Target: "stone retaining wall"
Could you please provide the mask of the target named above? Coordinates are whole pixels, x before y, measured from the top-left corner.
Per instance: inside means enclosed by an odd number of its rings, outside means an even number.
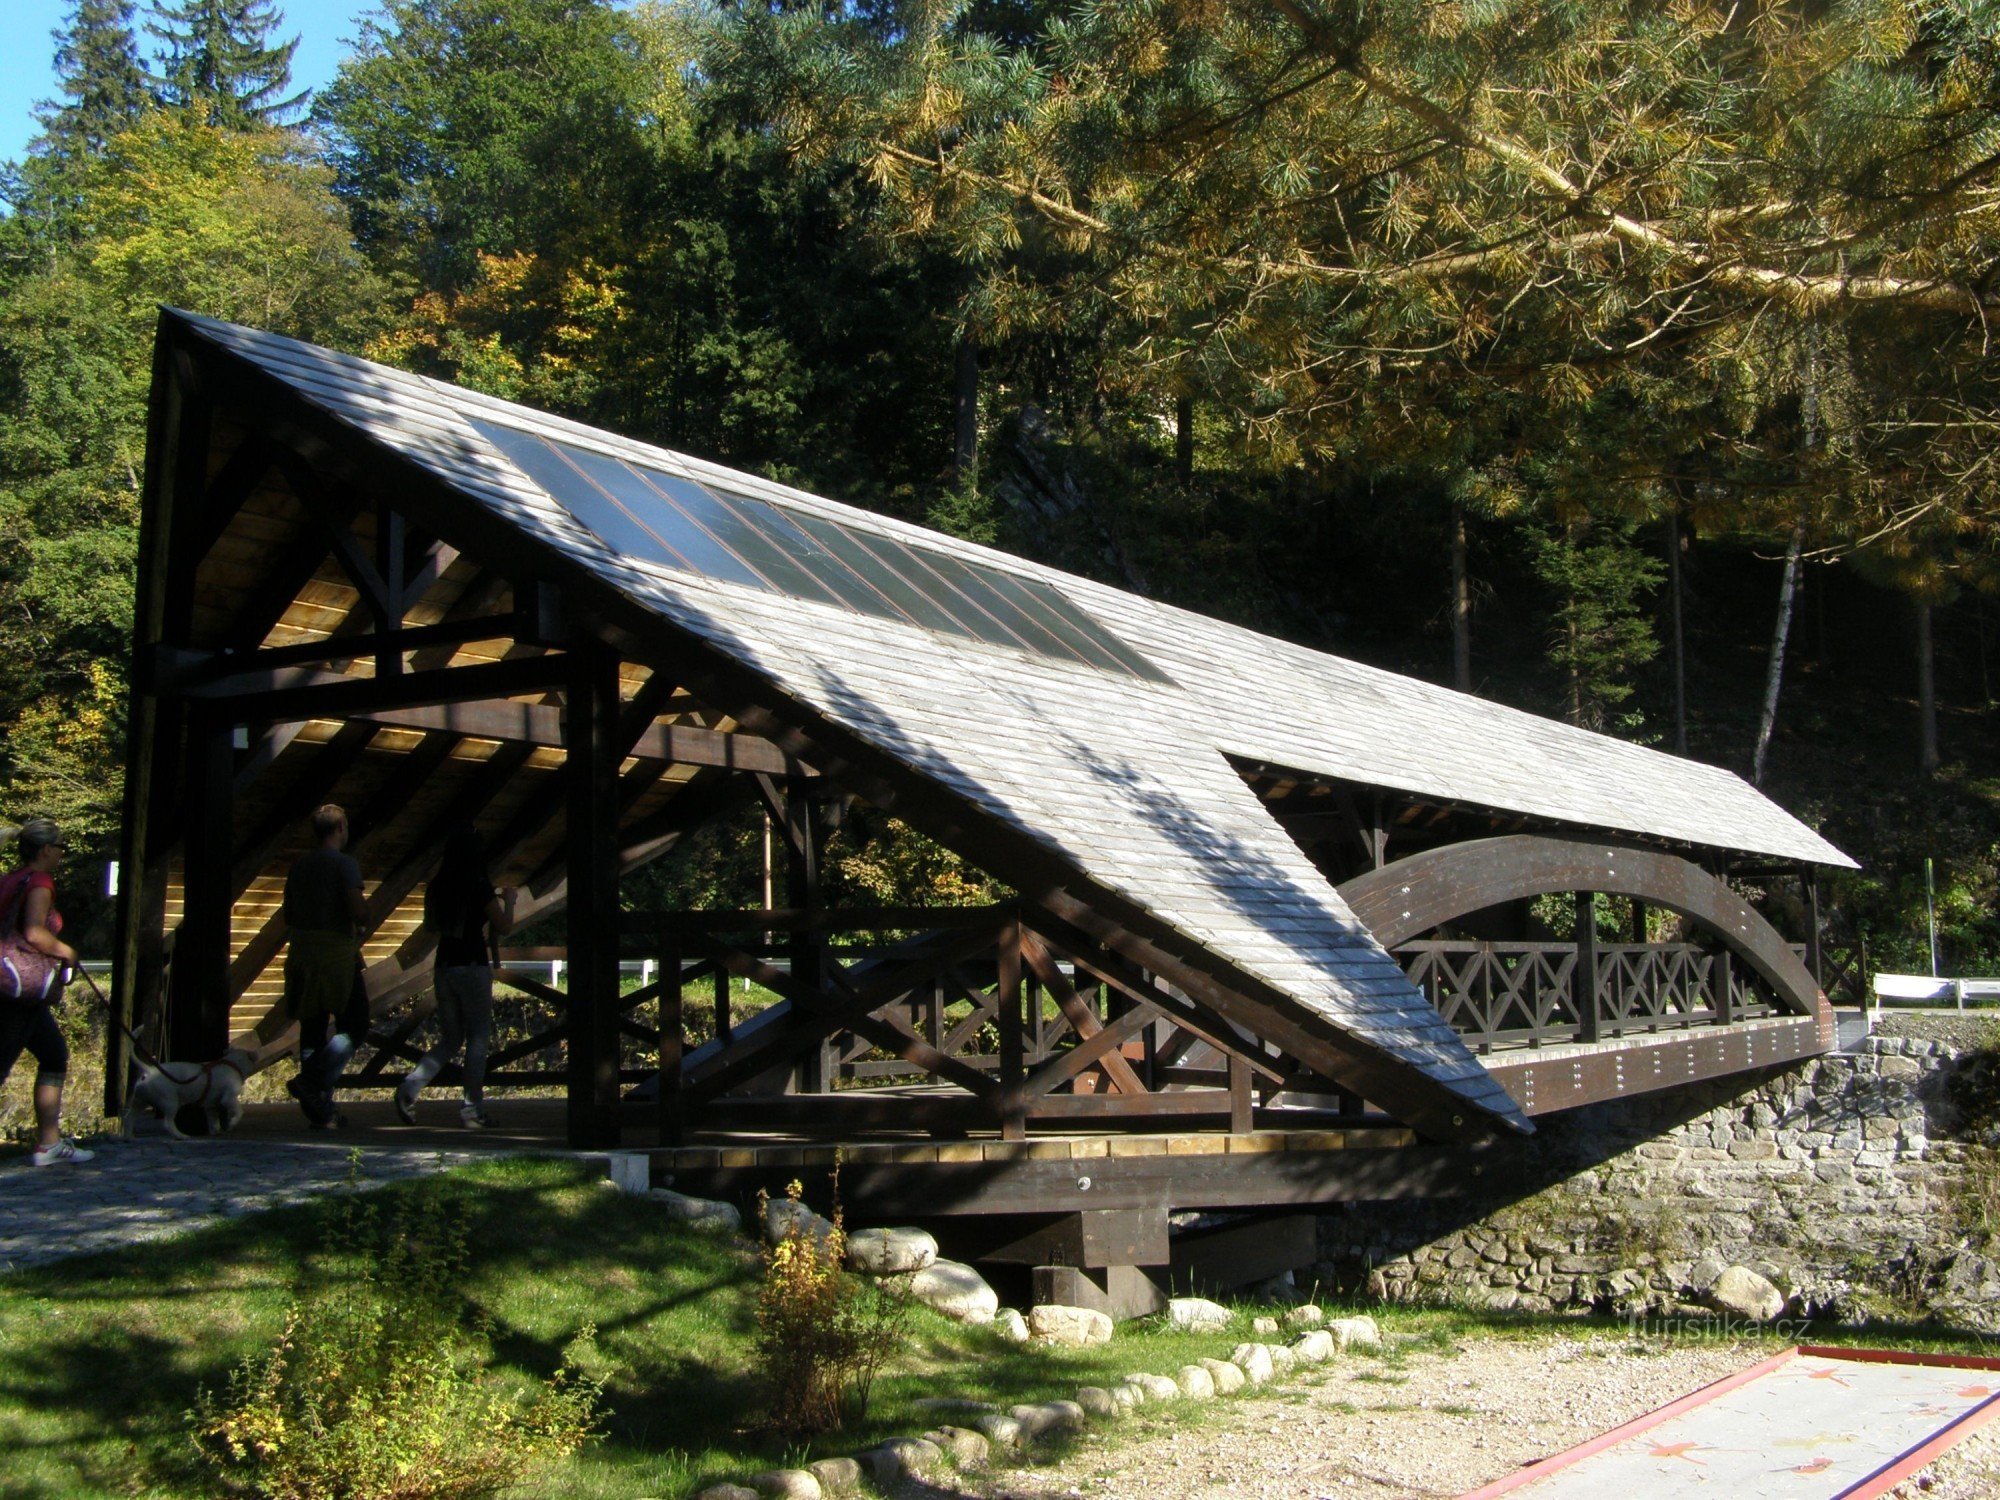
[[[1967,1172],[1988,1169],[1986,1156],[1962,1138],[1952,1083],[1993,1021],[1894,1017],[1860,1052],[1829,1056],[1746,1083],[1739,1079],[1546,1117],[1535,1138],[1501,1148],[1467,1199],[1354,1206],[1321,1217],[1316,1276],[1324,1286],[1397,1300],[1441,1300],[1537,1311],[1597,1309],[1650,1315],[1682,1312],[1725,1265],[1750,1265],[1792,1295],[1792,1310],[1850,1316],[1919,1309],[1990,1328],[2000,1321],[2000,1268],[1966,1248],[1961,1200]]]

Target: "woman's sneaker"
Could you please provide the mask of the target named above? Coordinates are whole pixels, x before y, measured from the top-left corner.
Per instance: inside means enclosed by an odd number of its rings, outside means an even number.
[[[460,1119],[463,1127],[476,1130],[491,1128],[492,1122],[481,1106],[467,1103],[461,1108]]]
[[[93,1160],[95,1153],[80,1147],[71,1139],[62,1136],[54,1145],[35,1148],[29,1155],[30,1164],[36,1168],[68,1163],[79,1164]]]

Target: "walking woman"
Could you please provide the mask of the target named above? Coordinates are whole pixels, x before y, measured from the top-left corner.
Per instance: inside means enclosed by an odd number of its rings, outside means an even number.
[[[483,1082],[492,1029],[494,941],[510,929],[513,892],[498,893],[490,881],[483,844],[471,824],[462,824],[447,838],[439,869],[426,890],[424,925],[438,936],[434,981],[441,1038],[410,1071],[394,1097],[397,1114],[408,1125],[416,1122],[415,1107],[422,1090],[459,1051],[464,1048],[462,1125],[476,1130],[492,1124],[483,1108]]]
[[[61,1099],[69,1061],[68,1049],[48,1004],[0,1002],[0,1085],[4,1083],[24,1049],[37,1064],[33,1099],[38,1141],[28,1160],[36,1167],[87,1162],[95,1155],[60,1133]],[[20,866],[0,881],[0,930],[16,932],[28,946],[72,965],[77,961],[76,951],[59,938],[63,920],[54,907],[54,875],[68,848],[57,825],[46,818],[30,818],[18,831]]]

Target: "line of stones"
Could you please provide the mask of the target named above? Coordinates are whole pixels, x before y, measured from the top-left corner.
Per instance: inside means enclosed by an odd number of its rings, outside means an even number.
[[[1236,1345],[1227,1361],[1205,1358],[1181,1367],[1174,1376],[1134,1372],[1114,1387],[1081,1386],[1074,1398],[1001,1409],[986,1403],[940,1397],[923,1403],[928,1409],[964,1418],[964,1425],[944,1424],[917,1437],[894,1436],[859,1454],[820,1460],[803,1469],[770,1470],[751,1476],[745,1483],[721,1482],[701,1490],[693,1500],[817,1500],[854,1491],[864,1476],[881,1486],[911,1475],[923,1479],[948,1462],[961,1469],[983,1466],[996,1455],[1017,1454],[1038,1441],[1083,1431],[1091,1418],[1114,1422],[1141,1405],[1182,1400],[1207,1400],[1257,1387],[1296,1369],[1324,1364],[1347,1346],[1380,1348],[1380,1334],[1371,1317],[1342,1319],[1339,1334],[1328,1328],[1311,1329],[1285,1344],[1246,1342]]]

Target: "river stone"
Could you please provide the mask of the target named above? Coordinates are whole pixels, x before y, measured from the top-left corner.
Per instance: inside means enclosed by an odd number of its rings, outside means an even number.
[[[1322,1328],[1315,1328],[1298,1336],[1290,1346],[1298,1360],[1303,1363],[1316,1365],[1331,1359],[1335,1353],[1334,1335]]]
[[[1289,1309],[1281,1315],[1280,1322],[1284,1330],[1296,1332],[1319,1327],[1325,1320],[1325,1314],[1317,1304],[1305,1303]]]
[[[1719,1312],[1763,1323],[1777,1317],[1785,1310],[1786,1296],[1770,1279],[1744,1266],[1734,1265],[1723,1270],[1703,1295],[1705,1302]]]
[[[996,1411],[981,1414],[972,1420],[971,1427],[987,1438],[993,1447],[1008,1451],[1018,1448],[1024,1437],[1021,1423],[1012,1416]]]
[[[741,1215],[735,1206],[726,1202],[683,1195],[667,1189],[655,1189],[648,1192],[648,1198],[660,1206],[668,1220],[702,1232],[730,1235],[738,1234],[742,1228]]]
[[[1112,1338],[1113,1326],[1109,1316],[1096,1310],[1061,1304],[1040,1304],[1030,1309],[1027,1318],[1028,1331],[1036,1340],[1076,1347],[1104,1344]]]
[[[823,1490],[816,1476],[806,1470],[774,1470],[753,1475],[749,1482],[751,1489],[765,1500],[823,1500]]]
[[[1336,1319],[1327,1324],[1327,1329],[1332,1335],[1336,1349],[1361,1348],[1380,1349],[1382,1342],[1380,1331],[1374,1319],[1368,1315],[1359,1315],[1351,1317]]]
[[[1212,1399],[1217,1393],[1214,1377],[1202,1365],[1190,1364],[1180,1368],[1173,1379],[1185,1397],[1199,1400]]]
[[[1230,1361],[1241,1369],[1249,1384],[1254,1386],[1264,1384],[1274,1377],[1275,1371],[1269,1346],[1259,1343],[1241,1343],[1231,1352]]]
[[[1266,1346],[1275,1374],[1288,1374],[1293,1370],[1298,1362],[1295,1351],[1289,1346],[1281,1344],[1271,1344]]]
[[[925,1440],[934,1444],[951,1459],[955,1466],[962,1468],[984,1465],[989,1456],[989,1440],[978,1431],[956,1426],[948,1426],[925,1434]]]
[[[1114,1419],[1122,1415],[1125,1409],[1106,1389],[1094,1386],[1083,1386],[1075,1391],[1075,1400],[1090,1416],[1106,1419]]]
[[[1178,1330],[1196,1332],[1211,1332],[1226,1327],[1234,1317],[1229,1309],[1205,1298],[1187,1297],[1170,1299],[1167,1308],[1168,1325]]]
[[[870,1228],[853,1232],[847,1239],[846,1254],[848,1266],[858,1273],[873,1277],[899,1276],[917,1272],[938,1259],[938,1246],[932,1234],[917,1228]]]
[[[758,1492],[745,1486],[729,1482],[722,1482],[706,1487],[694,1496],[692,1500],[760,1500]]]
[[[1252,1324],[1252,1332],[1262,1335],[1270,1335],[1278,1333],[1281,1329],[1278,1320],[1272,1317],[1261,1316],[1253,1319]]]
[[[903,1474],[922,1475],[935,1470],[942,1464],[943,1454],[939,1447],[926,1439],[900,1436],[884,1440],[872,1452],[891,1454],[897,1466],[896,1472],[888,1477],[892,1479]],[[867,1455],[857,1455],[866,1466]],[[884,1477],[879,1473],[874,1476],[880,1481]]]
[[[822,1459],[808,1465],[808,1470],[819,1482],[824,1495],[840,1495],[858,1489],[862,1478],[861,1466],[853,1457],[839,1456]]]
[[[1243,1389],[1246,1383],[1246,1377],[1242,1368],[1231,1362],[1209,1358],[1205,1358],[1197,1362],[1210,1374],[1218,1394],[1231,1395]]]
[[[1171,1378],[1155,1374],[1141,1372],[1126,1375],[1124,1383],[1141,1392],[1148,1402],[1177,1400],[1183,1394],[1178,1384]]]
[[[1109,1394],[1121,1413],[1128,1413],[1143,1404],[1145,1399],[1143,1393],[1127,1383],[1122,1382],[1109,1389]]]
[[[1027,1321],[1018,1309],[1008,1308],[1000,1310],[995,1319],[996,1330],[1002,1339],[1011,1343],[1027,1343],[1031,1336]]]
[[[801,1203],[786,1198],[768,1200],[764,1206],[762,1228],[766,1242],[774,1246],[786,1240],[802,1234],[809,1234],[824,1248],[836,1233],[833,1224]]]
[[[993,1322],[999,1309],[998,1296],[974,1268],[955,1261],[939,1259],[913,1275],[909,1287],[912,1296],[944,1315],[965,1323],[982,1324]]]

